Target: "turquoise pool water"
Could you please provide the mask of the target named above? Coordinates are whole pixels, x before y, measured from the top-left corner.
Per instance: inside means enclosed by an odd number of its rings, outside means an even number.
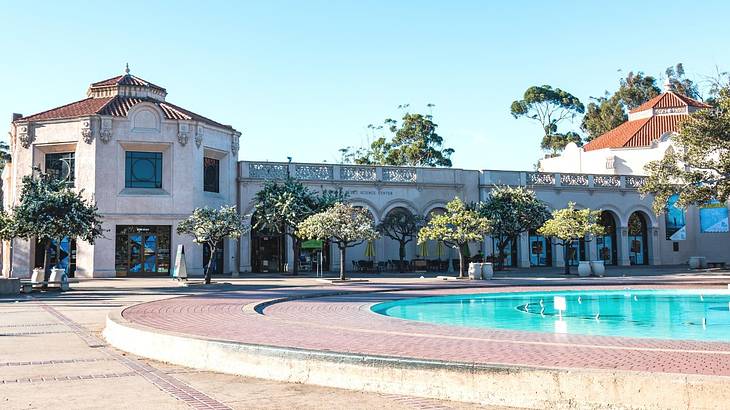
[[[715,341],[730,342],[730,291],[706,290],[636,290],[627,289],[604,291],[569,291],[502,293],[455,295],[419,298],[380,303],[373,306],[372,310],[377,313],[397,318],[441,324],[526,331],[645,338]],[[565,303],[564,310],[558,311],[555,307],[561,308],[561,296]]]

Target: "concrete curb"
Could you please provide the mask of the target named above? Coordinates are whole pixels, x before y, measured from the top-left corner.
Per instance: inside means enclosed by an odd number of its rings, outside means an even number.
[[[636,408],[654,409],[687,408],[722,409],[730,400],[730,377],[639,372],[572,369],[551,369],[460,363],[318,351],[232,342],[163,331],[130,322],[123,318],[120,311],[109,314],[103,334],[110,344],[120,349],[143,357],[193,368],[250,377],[393,394],[400,394],[477,403],[487,405],[535,408]]]

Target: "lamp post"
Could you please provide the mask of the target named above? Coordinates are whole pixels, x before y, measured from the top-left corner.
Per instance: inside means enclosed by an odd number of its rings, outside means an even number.
[[[291,178],[290,177],[290,166],[292,162],[292,158],[291,156],[287,156],[288,163],[287,168],[287,179]]]

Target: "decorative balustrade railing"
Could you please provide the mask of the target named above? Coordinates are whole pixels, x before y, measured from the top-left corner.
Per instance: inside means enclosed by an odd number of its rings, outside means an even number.
[[[539,173],[527,173],[527,183],[531,185],[555,185],[556,180],[555,178],[555,174],[551,173]]]
[[[340,167],[340,179],[350,181],[377,181],[377,175],[376,168],[370,167],[354,167],[349,166],[345,167]]]
[[[560,174],[560,179],[561,185],[566,186],[589,186],[589,180],[588,175],[584,174]]]
[[[641,187],[645,184],[647,179],[646,177],[636,176],[627,176],[625,179],[627,188],[628,187],[637,189]]]
[[[417,175],[415,169],[403,168],[383,168],[383,181],[396,182],[416,182]]]
[[[619,188],[621,185],[621,180],[620,176],[614,175],[593,175],[593,182],[595,187]]]
[[[317,180],[333,180],[333,167],[326,165],[295,165],[295,173],[296,177],[300,179]]]
[[[288,165],[284,164],[258,163],[249,163],[249,177],[257,179],[285,179],[287,176]]]

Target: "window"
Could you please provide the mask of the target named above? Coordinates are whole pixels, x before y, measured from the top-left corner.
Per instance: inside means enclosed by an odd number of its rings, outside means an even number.
[[[219,190],[220,160],[206,157],[204,159],[204,191],[209,192],[214,192],[218,194]]]
[[[130,188],[162,188],[162,153],[158,152],[140,152],[126,151],[125,174],[125,187]]]
[[[67,182],[69,186],[74,186],[75,162],[75,152],[70,152],[68,153],[49,153],[45,155],[45,172],[51,175],[55,178],[60,179]]]

